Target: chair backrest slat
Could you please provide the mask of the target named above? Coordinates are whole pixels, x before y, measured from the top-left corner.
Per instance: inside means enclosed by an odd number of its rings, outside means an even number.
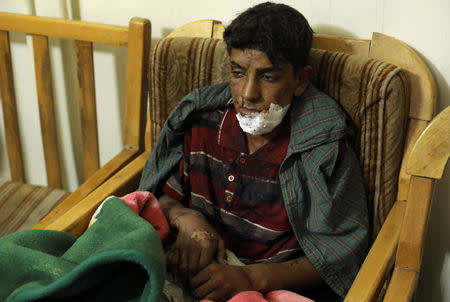
[[[124,146],[138,146],[140,150],[145,148],[145,122],[146,124],[145,114],[137,123],[135,117],[141,116],[138,112],[146,112],[147,108],[148,75],[147,73],[149,61],[148,56],[150,49],[150,45],[144,44],[145,39],[142,38],[151,35],[151,27],[141,19],[137,18],[133,18],[130,23],[129,32],[127,60],[126,88],[125,95],[125,100],[135,100],[140,99],[140,102],[126,102],[125,112],[124,137]],[[145,68],[136,68],[139,66],[145,66]]]
[[[84,179],[86,179],[94,173],[99,167],[98,127],[97,126],[96,104],[95,89],[94,71],[93,58],[93,46],[92,42],[76,41],[75,44],[77,63],[79,95],[81,122],[81,127],[83,143]]]
[[[21,141],[19,131],[17,108],[16,103],[11,55],[9,36],[9,33],[5,31],[0,31],[0,84],[1,92],[5,134],[8,151],[10,170],[12,180],[23,182],[24,180],[24,167],[21,148]]]
[[[128,40],[128,31],[126,27],[110,25],[99,24],[73,20],[65,20],[53,18],[6,13],[1,13],[0,24],[0,28],[7,31],[19,32],[31,34],[37,34],[54,37],[75,40],[89,41],[98,43],[114,45],[126,45]]]
[[[43,141],[45,162],[46,166],[48,187],[61,188],[62,185],[60,169],[60,164],[57,137],[57,128],[55,116],[53,90],[48,36],[32,35],[35,70],[37,94],[38,98],[42,137]]]

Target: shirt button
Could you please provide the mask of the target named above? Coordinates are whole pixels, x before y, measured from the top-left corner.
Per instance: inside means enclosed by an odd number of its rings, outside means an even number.
[[[229,203],[230,202],[232,201],[232,196],[227,196],[226,199]]]
[[[229,181],[232,182],[234,181],[235,177],[232,175],[231,174],[228,178]]]
[[[246,160],[244,157],[241,157],[239,160],[240,164],[245,164]]]

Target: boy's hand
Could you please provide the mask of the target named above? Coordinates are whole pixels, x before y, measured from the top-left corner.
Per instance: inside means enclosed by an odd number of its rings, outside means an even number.
[[[221,301],[225,301],[242,291],[255,290],[248,272],[248,267],[244,266],[236,266],[216,263],[212,263],[193,277],[190,281],[194,296],[199,299],[209,299],[217,302]]]
[[[219,263],[225,263],[226,254],[224,242],[213,228],[201,214],[193,210],[184,208],[171,220],[171,225],[177,229],[178,233],[172,252],[172,256],[170,260],[174,277],[177,281],[181,278],[186,280],[196,274],[213,261],[215,257]]]

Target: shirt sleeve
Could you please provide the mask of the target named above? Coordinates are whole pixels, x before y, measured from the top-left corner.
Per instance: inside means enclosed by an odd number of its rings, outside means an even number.
[[[185,191],[183,186],[183,182],[182,175],[179,170],[183,171],[184,161],[184,159],[181,159],[178,170],[170,176],[169,177],[165,183],[163,187],[163,190],[164,194],[169,196],[181,202],[185,201]]]
[[[187,206],[190,198],[190,190],[189,167],[189,161],[191,136],[190,132],[186,132],[184,139],[183,156],[179,162],[177,169],[170,175],[163,186],[163,193],[177,200]]]
[[[287,209],[291,216],[291,222],[300,245],[309,259],[326,282],[335,292],[344,297],[354,279],[367,252],[368,244],[368,212],[362,177],[356,155],[344,140],[321,145],[301,154],[301,160],[290,169],[293,173],[287,176],[285,183],[292,184],[287,187]]]

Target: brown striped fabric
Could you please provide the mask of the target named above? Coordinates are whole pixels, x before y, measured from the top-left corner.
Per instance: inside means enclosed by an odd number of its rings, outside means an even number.
[[[169,38],[161,40],[156,44],[151,53],[152,67],[150,79],[150,111],[152,135],[152,142],[155,143],[162,126],[168,115],[181,98],[196,88],[218,83],[222,82],[228,79],[229,73],[229,68],[228,55],[225,49],[222,41],[213,39],[189,38]]]
[[[309,60],[314,72],[312,80],[316,86],[339,102],[353,120],[357,133],[355,145],[363,170],[369,204],[369,208],[372,212],[373,236],[377,234],[396,198],[398,176],[403,149],[409,105],[409,97],[408,84],[404,73],[396,66],[380,61],[343,53],[312,49]],[[151,52],[152,68],[150,79],[150,112],[152,131],[152,140],[154,144],[164,122],[170,112],[182,97],[196,88],[218,83],[228,80],[230,68],[225,43],[221,40],[202,38],[167,38],[159,41]]]
[[[30,229],[52,209],[69,195],[69,193],[59,189],[54,189],[16,182],[8,181],[4,179],[0,179],[0,237],[13,232],[26,229]]]

